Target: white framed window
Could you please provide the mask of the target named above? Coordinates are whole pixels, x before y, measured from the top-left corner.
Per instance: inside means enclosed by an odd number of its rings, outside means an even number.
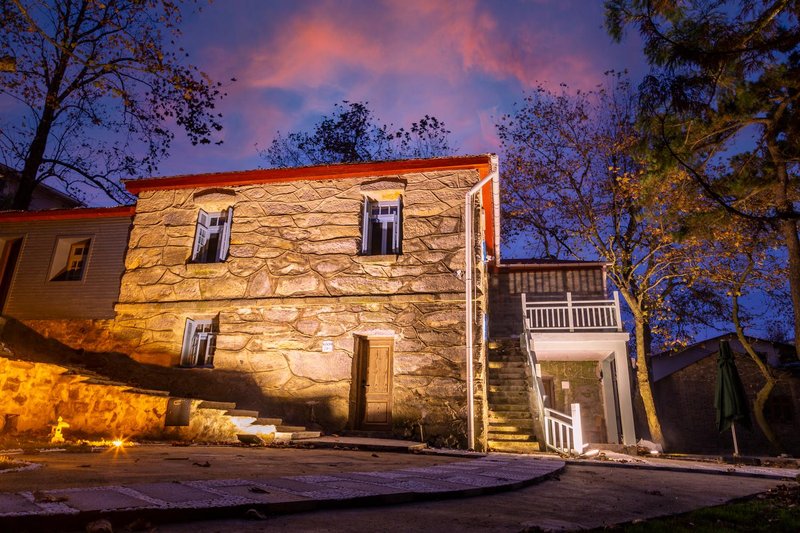
[[[402,223],[400,199],[393,201],[379,201],[365,198],[362,234],[362,255],[378,255],[401,254],[401,235]]]
[[[199,212],[198,217],[192,255],[192,263],[206,263],[223,262],[227,257],[230,241],[230,235],[232,222],[233,208],[231,207],[225,211],[213,213],[208,213],[201,209]]]
[[[83,236],[81,237],[60,237],[57,239],[48,279],[51,281],[82,281],[85,272],[90,250],[91,238]]]
[[[185,327],[181,356],[180,366],[185,367],[212,367],[218,331],[218,321],[213,319],[205,320],[201,320],[187,319]]]

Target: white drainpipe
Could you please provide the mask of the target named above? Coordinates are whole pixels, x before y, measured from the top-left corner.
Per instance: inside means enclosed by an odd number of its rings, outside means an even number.
[[[465,237],[466,285],[465,289],[466,303],[466,346],[467,392],[468,449],[474,449],[475,437],[474,408],[474,376],[473,357],[474,353],[473,338],[473,296],[474,288],[473,269],[473,217],[472,198],[490,181],[495,181],[493,193],[495,217],[496,224],[499,224],[499,219],[496,215],[499,210],[499,187],[497,181],[499,177],[499,171],[497,167],[478,183],[465,195]],[[495,250],[495,254],[499,253]]]

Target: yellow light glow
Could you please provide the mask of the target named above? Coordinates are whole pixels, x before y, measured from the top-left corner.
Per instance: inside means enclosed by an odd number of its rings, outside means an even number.
[[[119,448],[123,446],[124,445],[124,441],[120,439],[116,439],[112,441],[112,445],[115,447]]]

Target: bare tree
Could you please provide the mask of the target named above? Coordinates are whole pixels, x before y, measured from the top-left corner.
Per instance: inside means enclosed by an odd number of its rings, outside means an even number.
[[[646,157],[636,155],[642,140],[637,130],[637,97],[626,78],[618,75],[611,77],[609,87],[590,92],[569,93],[566,87],[556,93],[540,87],[512,115],[504,117],[498,126],[505,158],[502,206],[506,231],[530,241],[539,255],[561,258],[605,260],[609,263],[608,276],[620,292],[634,319],[638,384],[652,439],[663,444],[663,437],[654,402],[649,373],[651,345],[663,318],[674,322],[675,317],[670,308],[670,296],[690,275],[682,269],[690,242],[678,243],[667,207],[656,199],[669,195],[675,197],[685,194],[680,179],[659,180],[647,179],[649,170]]]
[[[220,85],[193,66],[185,64],[186,52],[174,42],[179,36],[182,4],[181,0],[103,0],[0,0],[0,57],[10,58],[14,68],[0,69],[0,96],[16,103],[14,114],[0,129],[0,154],[5,164],[20,171],[20,184],[11,206],[17,209],[27,208],[36,185],[46,179],[57,179],[69,193],[79,196],[88,189],[100,190],[118,203],[130,200],[118,178],[152,173],[160,159],[167,155],[173,138],[172,124],[184,129],[192,143],[209,144],[221,127],[214,105],[221,98]]]

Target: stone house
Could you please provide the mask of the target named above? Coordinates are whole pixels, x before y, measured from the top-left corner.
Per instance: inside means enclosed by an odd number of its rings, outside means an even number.
[[[734,355],[736,366],[748,396],[751,409],[757,393],[764,384],[764,380],[757,366],[744,349],[734,333],[728,333],[696,343],[676,352],[665,352],[652,356],[653,391],[665,438],[670,449],[690,453],[733,453],[732,437],[729,430],[721,434],[717,431],[714,398],[717,375],[717,356],[720,340],[728,340]],[[787,452],[795,456],[800,455],[800,439],[797,434],[797,422],[800,411],[800,372],[792,345],[748,337],[755,350],[772,369],[777,382],[765,406],[765,416]],[[737,426],[737,437],[741,453],[748,455],[768,455],[774,452],[760,430],[751,411],[752,431]]]
[[[369,431],[422,439],[441,445],[483,448],[543,440],[555,412],[577,402],[585,409],[574,426],[591,441],[633,443],[628,363],[617,303],[607,295],[601,264],[537,264],[500,261],[499,178],[496,155],[485,155],[193,175],[126,181],[126,188],[137,197],[136,204],[103,218],[96,209],[44,214],[0,213],[0,238],[5,243],[21,242],[16,271],[9,275],[5,315],[65,344],[89,351],[123,353],[142,364],[178,369],[180,391],[211,400],[236,402],[239,406],[302,423],[316,423],[328,431]],[[102,264],[117,276],[116,286],[99,294],[95,305],[59,311],[64,303],[31,304],[22,288],[26,284],[94,294],[94,268]],[[53,255],[33,262],[52,264],[83,257],[67,274],[55,273],[53,265],[34,271],[20,267],[34,248]],[[107,231],[101,228],[116,215],[116,259],[99,259]],[[523,310],[521,295],[526,293],[531,301],[548,302],[549,316],[564,319],[543,323],[539,311]],[[81,228],[57,229],[64,222],[97,226],[96,233]],[[537,282],[529,286],[508,284],[519,277]],[[527,351],[520,351],[519,336],[527,341]]]

